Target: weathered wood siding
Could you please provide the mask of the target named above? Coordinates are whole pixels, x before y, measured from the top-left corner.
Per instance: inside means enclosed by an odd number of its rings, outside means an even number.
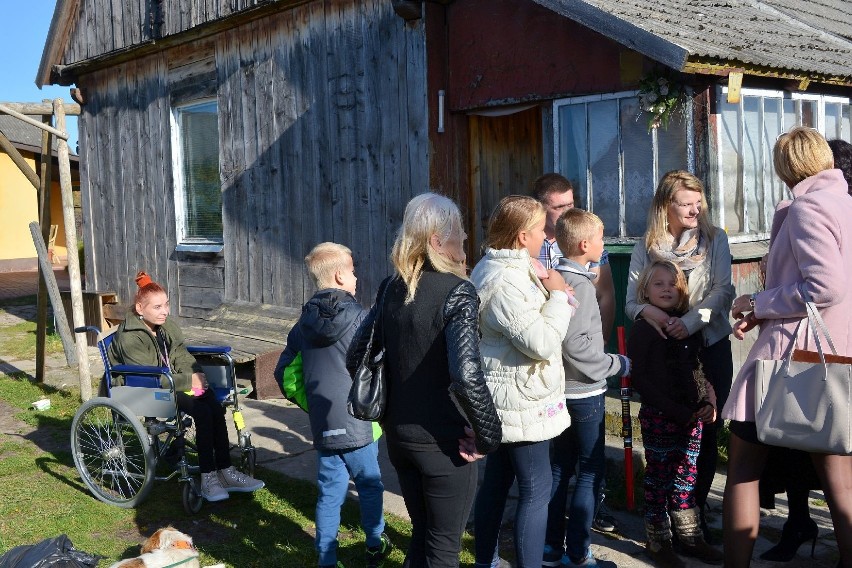
[[[81,179],[86,257],[86,288],[117,291],[121,302],[130,303],[135,292],[133,277],[138,270],[145,270],[171,291],[177,290],[178,272],[173,260],[176,236],[169,133],[170,115],[166,57],[161,54],[89,76],[82,85],[91,93],[79,122],[81,162],[85,164]]]
[[[422,24],[405,24],[384,0],[322,0],[254,21],[200,41],[82,77],[78,84],[86,90],[88,102],[80,121],[81,154],[85,163],[86,233],[88,287],[116,290],[122,302],[132,298],[134,271],[144,268],[171,290],[173,309],[186,318],[200,317],[223,301],[243,301],[299,308],[314,289],[303,263],[304,255],[319,241],[334,240],[353,249],[361,299],[369,305],[382,278],[389,273],[388,253],[409,197],[428,189],[428,151],[424,36]],[[173,105],[212,94],[218,99],[220,153],[225,247],[222,255],[176,253],[170,114]]]
[[[280,4],[282,10],[299,3],[299,0],[79,0],[78,16],[62,60],[64,64],[74,63],[115,51],[170,36],[256,8]]]

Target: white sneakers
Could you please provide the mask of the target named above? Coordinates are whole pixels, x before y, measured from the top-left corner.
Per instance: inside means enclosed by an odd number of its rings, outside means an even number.
[[[223,488],[219,477],[218,472],[201,473],[201,491],[202,497],[208,501],[213,502],[221,501],[229,498],[229,493]]]
[[[239,471],[233,466],[226,469],[201,474],[201,493],[204,499],[211,502],[221,501],[229,498],[229,492],[254,492],[264,487],[265,483],[243,473]]]
[[[217,472],[221,487],[228,492],[254,492],[264,487],[265,483],[239,471],[233,465]]]

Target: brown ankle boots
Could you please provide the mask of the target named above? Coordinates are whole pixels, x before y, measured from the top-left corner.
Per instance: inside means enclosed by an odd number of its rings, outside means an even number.
[[[722,564],[724,559],[723,552],[711,546],[704,540],[700,524],[698,508],[671,511],[670,515],[673,522],[675,531],[681,544],[680,551],[683,555],[695,558],[709,564]]]

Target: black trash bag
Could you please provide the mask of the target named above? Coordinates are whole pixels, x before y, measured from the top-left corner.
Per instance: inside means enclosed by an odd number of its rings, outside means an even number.
[[[24,545],[13,548],[0,557],[0,568],[89,568],[96,567],[100,559],[104,557],[76,550],[67,535],[62,535],[47,539],[33,545]]]

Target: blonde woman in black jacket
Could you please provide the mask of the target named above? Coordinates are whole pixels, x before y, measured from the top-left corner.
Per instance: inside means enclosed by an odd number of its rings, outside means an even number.
[[[382,423],[386,433],[389,457],[398,475],[402,492],[412,523],[412,538],[406,554],[405,567],[458,567],[461,538],[474,498],[477,481],[476,460],[497,448],[501,438],[501,424],[484,380],[479,353],[477,292],[465,275],[464,233],[458,208],[449,198],[428,192],[414,197],[408,204],[391,255],[396,274],[381,283],[377,300],[387,287],[378,334],[384,340],[388,393],[387,407]],[[376,305],[357,333],[346,364],[353,375],[377,311]]]

